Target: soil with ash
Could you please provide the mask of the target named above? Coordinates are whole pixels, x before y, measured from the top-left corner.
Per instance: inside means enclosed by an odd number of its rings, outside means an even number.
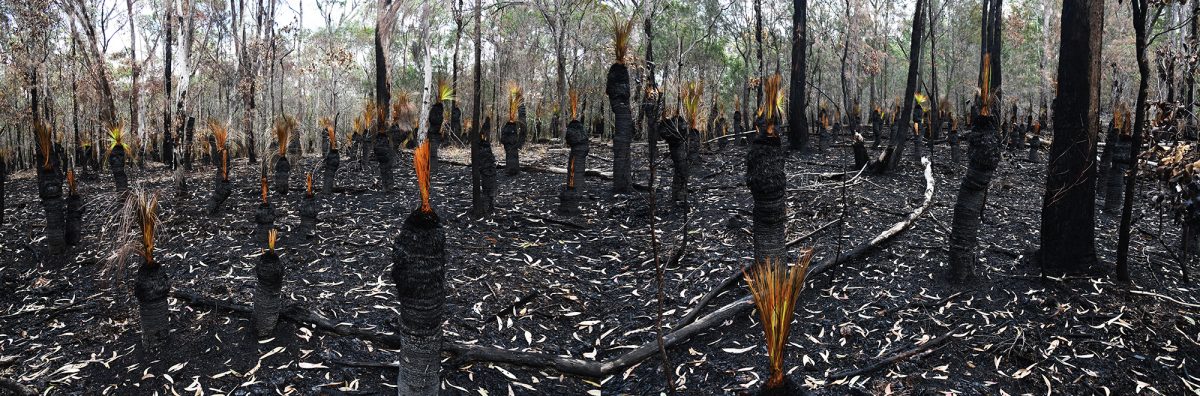
[[[1147,206],[1139,206],[1132,251],[1136,287],[1124,287],[1110,277],[1046,279],[1028,258],[1037,247],[1045,163],[1026,163],[1024,150],[1006,155],[992,186],[981,232],[977,283],[951,287],[945,279],[949,228],[962,169],[949,163],[949,150],[941,145],[933,157],[936,189],[933,207],[909,231],[863,257],[813,277],[801,297],[786,365],[791,379],[816,394],[1046,394],[1187,394],[1198,390],[1197,295],[1179,276],[1178,227]],[[0,241],[0,376],[55,394],[394,394],[395,369],[361,364],[397,361],[395,349],[282,320],[271,339],[257,339],[247,317],[170,298],[171,335],[163,352],[141,351],[130,267],[116,276],[101,276],[104,260],[113,251],[115,194],[109,174],[80,182],[87,205],[82,243],[71,250],[70,265],[47,264],[43,239],[44,218],[31,171],[12,175]],[[435,169],[433,198],[446,230],[448,293],[446,340],[596,360],[610,359],[656,339],[655,258],[650,247],[647,194],[611,198],[609,180],[587,176],[580,218],[560,218],[555,211],[566,175],[526,172],[512,178],[498,171],[497,213],[484,221],[470,219],[470,168],[444,161]],[[375,162],[345,161],[338,175],[339,192],[321,197],[317,237],[308,242],[295,235],[303,170],[318,166],[316,156],[297,162],[287,202],[271,196],[280,212],[281,254],[286,264],[283,294],[288,303],[321,313],[336,322],[387,333],[398,332],[398,303],[390,275],[392,244],[402,218],[418,204],[409,151],[398,154],[396,191],[381,193]],[[671,172],[665,146],[658,164],[658,260],[665,263],[687,236],[682,259],[665,270],[665,326],[672,327],[704,294],[751,261],[751,197],[744,183],[744,147],[705,147],[702,166],[693,173],[690,214],[668,203]],[[175,289],[249,305],[255,285],[253,266],[263,247],[252,245],[253,214],[259,198],[257,168],[239,160],[233,170],[234,192],[216,217],[203,214],[211,187],[211,167],[199,165],[189,185],[193,189],[178,197],[168,172],[157,165],[145,171],[129,168],[134,184],[163,192],[158,253]],[[920,205],[925,184],[919,164],[910,158],[894,176],[864,175],[848,183],[820,178],[821,173],[849,171],[853,160],[849,146],[835,146],[830,153],[788,158],[789,240],[835,222],[789,250],[796,257],[804,246],[816,247],[819,260],[878,235]],[[765,382],[767,358],[757,314],[749,310],[669,350],[671,369],[681,394],[753,394]],[[442,367],[445,394],[658,394],[664,387],[661,359],[657,355],[603,379],[577,378],[546,369],[484,363]],[[956,329],[947,343],[873,372],[834,381],[830,374],[863,367]],[[566,168],[566,149],[532,145],[522,155],[529,165]],[[1098,213],[1098,251],[1105,263],[1114,257],[1117,218]],[[741,280],[707,305],[705,314],[749,293]],[[595,142],[589,167],[611,170],[611,150]],[[645,145],[635,145],[635,183],[647,184]],[[464,148],[442,149],[443,160],[466,159]],[[1143,204],[1151,183],[1141,187]]]

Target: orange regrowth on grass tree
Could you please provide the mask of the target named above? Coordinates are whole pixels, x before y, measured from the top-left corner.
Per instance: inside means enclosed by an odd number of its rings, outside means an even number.
[[[337,138],[335,129],[331,120],[327,117],[322,117],[319,121],[319,125],[322,127],[326,134],[330,145],[330,150],[337,150]]]
[[[519,113],[519,109],[523,102],[523,90],[515,83],[510,83],[509,88],[509,99],[508,122],[516,124]]]
[[[700,104],[703,94],[703,85],[698,82],[693,81],[686,84],[681,92],[682,104],[688,124],[691,129],[698,129],[698,125],[700,117]]]
[[[579,92],[575,89],[571,89],[569,93],[569,97],[570,115],[572,120],[578,120],[579,100]]]
[[[809,266],[813,253],[813,249],[807,249],[795,265],[789,266],[783,261],[774,259],[756,263],[744,271],[744,276],[749,286],[763,326],[768,350],[770,376],[765,386],[769,389],[783,385],[784,377],[783,363],[785,350],[799,293],[803,288]]]
[[[228,150],[226,144],[227,144],[228,132],[227,128],[216,119],[210,118],[208,122],[210,130],[214,138],[220,161],[222,179],[228,181]]]
[[[312,172],[306,172],[306,197],[313,197],[313,176]]]
[[[51,157],[52,153],[52,131],[46,124],[39,121],[35,125],[34,127],[39,149],[44,161],[43,165],[43,169],[48,170],[52,169]]]
[[[69,194],[73,196],[77,194],[77,186],[75,177],[74,173],[72,169],[68,169],[66,175],[66,179],[68,186],[69,190]]]
[[[981,73],[981,80],[980,95],[982,104],[980,110],[980,115],[985,116],[990,115],[991,93],[990,81],[992,77],[991,62],[991,53],[984,53],[983,62]]]
[[[615,58],[615,64],[625,64],[627,56],[630,36],[633,26],[633,18],[623,21],[618,20],[614,12],[613,17],[613,27],[612,29]]]
[[[276,136],[278,145],[278,154],[281,158],[286,155],[287,146],[292,132],[296,126],[296,120],[290,116],[283,116],[274,123],[274,132]]]
[[[570,157],[568,167],[569,168],[567,173],[568,177],[567,184],[568,189],[575,189],[574,182],[574,175],[575,157]]]
[[[269,252],[274,253],[277,239],[278,232],[276,228],[272,228],[268,233],[268,248]]]
[[[261,199],[263,204],[268,204],[268,193],[269,189],[268,184],[268,180],[265,174],[261,178]]]
[[[780,75],[775,74],[765,80],[763,84],[763,104],[758,111],[758,115],[764,118],[767,126],[767,136],[773,137],[777,136],[776,125],[779,118],[781,118],[783,110],[783,102],[782,97],[783,93],[782,86],[782,79]]]
[[[155,239],[155,235],[158,224],[157,214],[158,202],[158,193],[151,194],[143,192],[137,195],[137,214],[141,225],[142,241],[143,248],[140,252],[144,259],[147,266],[151,268],[157,267],[158,263],[154,259]]]
[[[424,140],[414,153],[414,166],[421,198],[421,202],[420,211],[431,214],[432,210],[430,203],[430,169],[429,165],[430,159],[430,146],[429,140]]]

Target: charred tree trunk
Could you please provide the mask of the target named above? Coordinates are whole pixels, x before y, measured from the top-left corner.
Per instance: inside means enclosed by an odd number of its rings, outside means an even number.
[[[746,182],[751,192],[754,204],[752,215],[753,221],[754,256],[756,264],[768,260],[782,260],[786,258],[786,244],[785,239],[787,215],[786,199],[786,175],[784,171],[784,158],[779,137],[768,133],[767,121],[760,118],[756,121],[758,133],[752,142],[747,154],[746,164],[747,168]]]
[[[46,215],[46,244],[49,254],[56,257],[65,253],[65,202],[63,196],[63,177],[60,171],[62,166],[57,155],[50,149],[50,158],[46,159],[40,151],[35,154],[39,195]]]
[[[478,172],[478,189],[473,189],[472,209],[474,216],[478,218],[489,216],[494,212],[495,180],[496,170],[495,159],[488,136],[490,135],[491,121],[490,117],[484,121],[477,135],[473,137],[472,158],[473,171]]]
[[[139,306],[142,346],[148,351],[157,351],[166,343],[169,332],[169,322],[167,297],[170,289],[170,285],[165,271],[161,266],[154,263],[145,263],[138,268],[135,280],[134,294]]]
[[[805,111],[807,98],[806,87],[807,58],[806,53],[808,43],[807,38],[807,6],[808,0],[793,0],[793,23],[790,80],[792,88],[788,102],[789,128],[789,148],[794,151],[805,152],[808,148],[808,136],[806,127],[808,123]]]
[[[1133,163],[1131,156],[1131,137],[1120,133],[1115,139],[1109,140],[1109,144],[1106,147],[1106,151],[1111,151],[1110,166],[1106,176],[1106,185],[1105,192],[1104,211],[1110,213],[1116,213],[1120,209],[1123,202],[1123,196],[1124,188],[1123,184],[1126,173],[1128,169]]]
[[[340,158],[338,150],[331,148],[324,157],[323,168],[323,177],[324,181],[322,187],[323,194],[327,195],[331,194],[335,187],[336,174],[340,164]]]
[[[254,305],[254,323],[256,334],[259,338],[267,338],[273,334],[278,321],[281,305],[281,294],[284,266],[280,256],[272,249],[263,252],[258,263],[255,267],[255,273],[257,281],[253,299]]]
[[[1058,81],[1059,94],[1054,103],[1054,137],[1050,152],[1042,214],[1040,250],[1038,256],[1044,273],[1076,273],[1092,271],[1098,264],[1095,249],[1095,224],[1096,144],[1098,128],[1099,84],[1103,26],[1104,3],[1082,0],[1064,0],[1062,22],[1071,29],[1062,29]]]
[[[579,206],[582,194],[585,190],[584,176],[586,172],[586,160],[589,150],[589,139],[583,123],[578,120],[573,120],[567,125],[565,139],[570,149],[568,163],[568,178],[566,186],[560,195],[560,204],[559,213],[566,216],[575,216],[579,214]]]
[[[5,192],[5,183],[7,179],[9,157],[0,157],[0,227],[4,224]]]
[[[855,169],[861,169],[869,163],[869,155],[865,145],[864,139],[861,135],[856,133],[853,140],[852,147],[853,154],[855,165]]]
[[[673,173],[671,190],[672,202],[676,205],[682,207],[688,207],[688,179],[690,172],[688,149],[687,131],[682,125],[681,119],[673,118],[662,121],[658,126],[658,130],[662,138],[667,142],[672,163]]]
[[[442,328],[445,316],[445,269],[446,261],[444,245],[445,236],[438,217],[432,210],[427,212],[417,209],[406,218],[394,243],[392,278],[397,288],[400,305],[400,335],[402,340],[401,349],[399,393],[403,395],[436,395],[440,387]]]
[[[622,194],[632,192],[632,174],[631,145],[633,138],[633,122],[630,104],[630,79],[628,69],[625,64],[620,62],[612,65],[608,71],[606,87],[606,91],[614,117],[613,152],[613,193]]]
[[[289,161],[286,155],[282,155],[277,157],[275,165],[275,171],[274,188],[278,193],[281,198],[286,197],[289,191],[289,182],[291,166]]]
[[[998,117],[994,116],[977,116],[974,121],[975,129],[968,137],[968,166],[959,189],[954,209],[949,255],[950,279],[956,282],[971,281],[975,276],[976,253],[978,249],[978,234],[991,180],[1000,160]]]
[[[81,241],[81,224],[84,211],[83,201],[81,197],[78,193],[70,193],[66,200],[66,220],[65,233],[64,237],[66,245],[71,246],[75,246]]]
[[[385,134],[377,134],[375,137],[374,148],[375,160],[378,164],[382,189],[386,192],[391,192],[394,184],[393,167],[393,160],[394,154],[390,140]]]
[[[128,189],[128,179],[125,172],[126,154],[123,146],[118,145],[112,149],[107,159],[108,164],[113,177],[114,183],[118,191],[124,191]]]
[[[260,202],[255,211],[255,221],[256,225],[255,238],[255,246],[266,246],[268,242],[269,231],[274,228],[274,222],[276,218],[275,209],[272,204]]]
[[[168,1],[165,7],[165,15],[164,22],[165,26],[164,65],[164,107],[163,111],[164,123],[161,154],[162,162],[167,165],[169,169],[174,169],[174,139],[173,132],[174,124],[172,120],[173,111],[171,102],[174,97],[172,93],[172,87],[173,77],[172,68],[173,30],[174,8],[172,1]],[[126,189],[118,184],[120,190]]]
[[[519,152],[523,142],[520,138],[518,123],[509,122],[504,125],[501,132],[501,143],[504,147],[506,160],[505,165],[506,175],[513,176],[519,174],[520,169]]]
[[[228,198],[232,192],[232,184],[227,177],[228,161],[228,151],[222,149],[218,151],[218,163],[213,180],[214,185],[212,194],[208,202],[207,211],[210,215],[216,215],[221,206]]]
[[[1139,82],[1132,136],[1131,158],[1136,159],[1141,150],[1142,137],[1146,130],[1147,112],[1147,104],[1149,89],[1150,70],[1146,52],[1149,45],[1147,34],[1148,4],[1147,0],[1132,0],[1131,4],[1135,34],[1135,50],[1139,73]],[[1128,283],[1131,279],[1128,266],[1129,257],[1130,232],[1132,224],[1132,212],[1133,200],[1136,194],[1137,172],[1137,165],[1130,167],[1126,181],[1124,203],[1121,214],[1120,225],[1118,240],[1116,269],[1118,280]],[[1103,21],[1103,10],[1086,9],[1101,16],[1093,17]],[[1064,4],[1064,23],[1066,18],[1065,13],[1066,7]],[[1100,56],[1098,48],[1096,57]]]
[[[315,231],[318,219],[319,208],[316,202],[315,195],[311,194],[306,194],[301,202],[299,211],[301,220],[299,230],[302,236],[306,239],[312,239],[315,235]]]
[[[879,168],[885,172],[895,169],[900,162],[909,134],[902,132],[912,125],[912,119],[917,81],[919,74],[921,54],[921,38],[924,34],[925,19],[924,14],[926,0],[917,0],[911,36],[910,55],[905,93],[903,99],[903,107],[898,117],[897,128],[892,135],[890,143],[884,154],[884,163]]]
[[[193,152],[194,128],[195,118],[190,116],[186,120],[184,131],[185,141],[184,160],[185,170],[192,171]]]

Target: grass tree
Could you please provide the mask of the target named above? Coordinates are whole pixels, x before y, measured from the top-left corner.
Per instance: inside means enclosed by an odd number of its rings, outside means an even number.
[[[289,189],[288,181],[290,175],[291,165],[287,156],[287,148],[297,124],[294,118],[290,116],[282,116],[274,123],[273,130],[276,138],[277,150],[274,166],[275,176],[274,184],[276,190],[280,196],[286,196]]]
[[[157,213],[158,207],[158,193],[138,192],[131,196],[141,230],[141,247],[139,251],[142,261],[138,268],[135,280],[134,295],[139,305],[140,321],[143,347],[149,350],[156,350],[165,343],[169,330],[167,301],[170,285],[165,271],[161,264],[155,257],[155,238],[159,225]]]
[[[128,189],[128,179],[125,170],[126,158],[134,153],[126,141],[126,137],[122,125],[117,125],[109,128],[109,133],[110,143],[105,156],[107,162],[111,171],[115,185],[119,191],[124,191]]]
[[[632,162],[630,157],[631,145],[633,138],[633,120],[630,105],[630,79],[629,72],[626,62],[630,36],[633,25],[633,18],[621,21],[614,16],[612,32],[615,60],[608,70],[605,91],[608,97],[614,117],[613,148],[613,193],[627,193],[632,192]]]
[[[1105,149],[1109,156],[1109,166],[1106,173],[1106,183],[1104,205],[1104,210],[1109,213],[1118,213],[1123,201],[1123,187],[1124,177],[1128,168],[1134,162],[1131,157],[1132,127],[1131,122],[1127,122],[1128,118],[1128,111],[1122,107],[1118,107],[1114,112],[1110,128],[1111,132]]]
[[[565,141],[569,148],[567,172],[567,183],[560,196],[560,214],[571,216],[579,213],[579,203],[584,185],[583,175],[586,171],[586,160],[589,149],[589,138],[583,123],[579,116],[579,94],[577,90],[572,89],[569,94],[570,115],[571,119],[566,128]]]
[[[993,114],[992,105],[993,96],[990,88],[991,68],[990,55],[985,55],[981,66],[983,78],[980,89],[981,106],[973,121],[974,131],[966,137],[968,141],[968,166],[960,187],[954,209],[949,255],[950,279],[957,282],[969,281],[974,278],[979,229],[991,179],[1000,159],[1000,142],[999,117]]]
[[[82,198],[78,191],[75,174],[73,170],[67,169],[66,177],[68,188],[68,195],[66,199],[66,222],[64,238],[66,245],[71,246],[77,245],[81,239],[81,228],[82,218],[84,211],[84,203]]]
[[[746,166],[746,181],[752,195],[754,206],[752,214],[753,222],[754,257],[757,262],[769,260],[782,260],[786,254],[785,237],[787,210],[785,201],[786,195],[786,179],[781,139],[776,126],[781,117],[783,92],[779,75],[768,77],[763,83],[764,101],[758,112],[756,120],[757,133],[747,153]]]
[[[677,177],[681,179],[681,183],[674,190],[683,195],[677,195],[677,204],[688,206],[687,193],[689,176],[693,169],[700,166],[698,153],[699,149],[699,141],[700,130],[703,126],[701,122],[701,103],[703,95],[703,85],[697,81],[686,84],[681,94],[683,115],[686,122],[686,128],[682,129],[681,134],[685,139],[685,146],[679,149],[686,149],[686,159],[679,167],[683,172],[676,172]],[[673,156],[677,155],[672,150]],[[677,129],[681,125],[676,125]]]
[[[508,120],[501,129],[500,140],[504,148],[506,160],[505,165],[506,174],[513,177],[520,172],[519,152],[524,143],[523,135],[520,132],[523,127],[519,117],[520,109],[523,108],[523,90],[514,83],[509,86],[508,116]]]
[[[322,118],[319,123],[325,133],[325,137],[328,145],[328,149],[324,156],[323,167],[322,172],[324,181],[322,187],[323,194],[327,195],[331,194],[335,184],[335,179],[336,173],[340,165],[340,157],[338,149],[338,141],[335,126],[328,118]]]
[[[258,263],[255,267],[255,272],[257,283],[253,299],[254,305],[253,315],[256,334],[259,338],[269,337],[273,333],[278,320],[281,304],[281,291],[283,279],[284,265],[276,249],[276,243],[278,234],[276,229],[271,229],[268,234],[267,243],[267,249],[263,250]]]
[[[419,206],[406,217],[394,242],[392,278],[396,286],[400,304],[400,334],[402,338],[398,385],[400,395],[436,395],[440,387],[442,328],[445,315],[445,269],[446,259],[444,246],[445,236],[440,220],[430,203],[430,178],[431,146],[426,139],[414,153],[414,165],[421,201]]]
[[[210,119],[208,123],[210,134],[213,138],[213,158],[215,165],[215,172],[213,180],[214,185],[212,194],[208,202],[207,211],[210,215],[215,214],[232,193],[232,185],[229,178],[229,151],[227,145],[228,139],[228,131],[225,125],[215,119]]]
[[[780,258],[772,258],[757,262],[745,270],[744,277],[750,289],[764,330],[769,362],[769,375],[759,395],[791,395],[804,394],[802,389],[786,376],[784,367],[787,345],[800,291],[802,291],[814,250],[807,249],[797,263],[790,266]]]
[[[38,122],[34,126],[38,150],[36,154],[36,166],[39,197],[46,215],[46,245],[51,255],[61,255],[65,250],[65,215],[62,185],[63,180],[60,157],[55,151],[55,145],[53,141],[53,131],[46,123]]]

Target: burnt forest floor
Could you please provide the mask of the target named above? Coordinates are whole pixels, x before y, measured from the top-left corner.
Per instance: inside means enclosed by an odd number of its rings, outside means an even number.
[[[1037,246],[1045,164],[1025,162],[1024,150],[1007,153],[992,184],[980,237],[978,282],[966,287],[949,285],[945,279],[949,228],[962,169],[951,164],[944,144],[933,157],[936,188],[932,207],[909,231],[863,256],[812,278],[801,296],[787,361],[790,377],[818,394],[1184,394],[1199,389],[1197,296],[1178,276],[1177,226],[1140,204],[1132,249],[1135,289],[1159,295],[1135,294],[1109,277],[1045,279],[1027,258]],[[170,298],[171,334],[163,352],[142,352],[130,269],[114,282],[101,277],[102,263],[112,250],[112,209],[118,196],[107,173],[80,182],[88,210],[84,217],[84,239],[62,264],[45,257],[44,218],[30,170],[11,176],[0,239],[0,367],[0,375],[50,394],[235,394],[394,393],[395,369],[347,364],[396,361],[396,350],[282,320],[271,339],[256,339],[250,318]],[[483,222],[470,219],[470,168],[442,161],[435,170],[433,198],[446,230],[448,294],[446,340],[596,360],[610,359],[655,339],[655,263],[650,250],[646,193],[611,197],[609,180],[586,177],[582,217],[566,220],[555,213],[565,175],[524,172],[514,178],[498,172],[497,213]],[[284,298],[339,322],[387,333],[397,332],[399,305],[390,275],[392,242],[402,218],[418,204],[409,151],[398,155],[395,192],[380,192],[375,163],[343,159],[338,192],[322,197],[318,237],[308,242],[288,232],[299,224],[297,203],[303,183],[300,170],[315,164],[312,156],[293,168],[291,196],[277,202],[285,263]],[[182,197],[161,165],[130,173],[134,184],[163,193],[158,252],[175,289],[248,305],[255,286],[253,268],[262,247],[252,245],[253,212],[258,200],[257,167],[238,159],[234,170],[235,190],[218,216],[202,214],[211,189],[209,166],[200,165]],[[744,185],[744,146],[711,146],[691,178],[691,213],[669,203],[670,160],[659,161],[657,207],[661,260],[665,262],[688,234],[681,261],[665,271],[666,326],[671,327],[708,291],[751,260],[751,197]],[[864,175],[848,184],[819,178],[820,173],[850,171],[850,148],[836,145],[829,153],[788,157],[788,240],[835,222],[789,250],[793,256],[810,245],[822,259],[877,235],[921,205],[925,183],[919,163],[910,159],[892,176]],[[756,312],[747,311],[669,350],[678,389],[689,396],[754,392],[765,382],[767,357]],[[589,380],[543,369],[484,363],[443,367],[443,394],[657,394],[664,386],[658,355],[609,377]],[[957,328],[944,345],[869,374],[835,381],[825,380],[829,373],[861,367]],[[1114,256],[1117,218],[1098,212],[1097,253],[1110,264]],[[525,165],[565,167],[565,148],[527,147]],[[594,140],[589,168],[611,170],[611,149]],[[741,280],[707,305],[706,313],[749,293]],[[634,144],[635,181],[646,184],[645,144]],[[443,160],[465,161],[465,149],[443,148]],[[1139,203],[1153,185],[1143,184]]]

